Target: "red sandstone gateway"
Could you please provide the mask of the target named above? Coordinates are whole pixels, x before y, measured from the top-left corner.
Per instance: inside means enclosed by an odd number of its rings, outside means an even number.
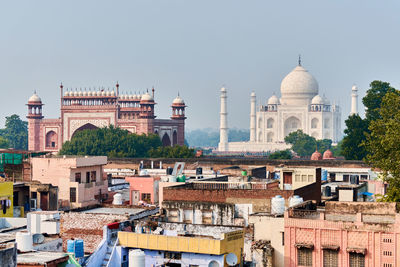
[[[178,95],[173,101],[172,106],[172,116],[168,119],[156,119],[154,112],[155,101],[154,100],[154,87],[151,94],[147,92],[142,94],[121,94],[119,91],[119,84],[117,83],[115,89],[108,90],[97,88],[80,90],[64,89],[62,84],[60,85],[61,101],[61,117],[57,119],[44,119],[42,112],[43,104],[40,97],[35,93],[28,99],[28,125],[29,137],[28,142],[29,150],[38,151],[47,151],[56,152],[60,149],[63,142],[70,140],[77,131],[88,129],[95,129],[113,125],[137,134],[145,134],[154,133],[159,135],[162,141],[165,146],[184,145],[185,110],[186,106],[183,99]]]

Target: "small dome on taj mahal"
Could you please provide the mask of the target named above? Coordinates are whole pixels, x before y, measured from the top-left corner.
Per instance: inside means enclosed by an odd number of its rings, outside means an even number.
[[[267,104],[270,105],[277,105],[279,104],[279,100],[277,96],[275,94],[273,95],[268,99]]]

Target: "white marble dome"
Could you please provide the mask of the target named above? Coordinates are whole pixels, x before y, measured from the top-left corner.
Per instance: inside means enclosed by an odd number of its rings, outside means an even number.
[[[274,95],[270,97],[267,102],[268,105],[277,105],[279,104],[279,100],[277,96],[275,95]]]
[[[36,92],[29,98],[28,102],[41,102],[41,98],[36,94]]]
[[[324,99],[319,95],[317,95],[312,99],[311,104],[319,105],[324,104]]]
[[[185,104],[183,99],[178,95],[173,101],[173,104]]]
[[[319,86],[316,80],[305,68],[298,64],[282,81],[281,86],[282,103],[291,105],[289,104],[297,105],[308,104],[314,96],[318,94]]]
[[[154,100],[152,96],[148,93],[146,93],[142,95],[141,100],[144,101],[153,101]]]

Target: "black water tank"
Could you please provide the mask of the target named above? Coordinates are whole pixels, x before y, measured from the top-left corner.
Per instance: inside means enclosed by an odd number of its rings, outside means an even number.
[[[330,197],[331,195],[331,187],[330,186],[326,186],[325,189],[325,195],[326,197]]]
[[[167,175],[171,175],[173,171],[173,168],[169,167],[167,167],[166,172]]]
[[[196,170],[196,175],[202,175],[203,174],[202,171],[202,167],[197,167]]]

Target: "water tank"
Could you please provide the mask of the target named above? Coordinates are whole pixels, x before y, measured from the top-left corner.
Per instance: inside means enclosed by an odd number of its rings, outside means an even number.
[[[330,186],[326,186],[325,189],[325,196],[330,197],[331,195],[331,187]]]
[[[18,232],[17,231],[16,236],[17,249],[21,251],[21,252],[25,252],[32,251],[33,249],[33,239],[31,234],[27,232]]]
[[[75,241],[75,256],[76,258],[80,258],[84,257],[84,241],[80,239],[76,240]]]
[[[327,181],[328,173],[328,171],[323,169],[322,171],[322,175],[321,180],[323,181]]]
[[[202,175],[203,174],[202,169],[202,167],[197,167],[196,170],[196,175]]]
[[[303,202],[303,198],[297,195],[294,195],[294,196],[290,198],[289,203],[289,207],[292,207],[299,204]]]
[[[242,176],[247,176],[247,170],[242,170],[241,172]]]
[[[285,209],[285,200],[282,196],[278,195],[277,195],[271,199],[271,214],[276,215],[280,215],[284,213]]]
[[[176,176],[170,175],[169,178],[169,182],[177,182],[177,180]]]
[[[166,172],[167,175],[171,175],[173,171],[173,168],[169,167],[167,167]]]
[[[185,175],[181,175],[183,176],[179,176],[177,179],[177,182],[186,182],[186,178]]]
[[[120,205],[124,204],[122,202],[122,194],[118,193],[114,195],[113,200],[113,204],[116,205]]]
[[[129,250],[129,267],[144,267],[145,265],[145,253],[141,250],[139,249]]]
[[[70,253],[75,253],[75,240],[67,240],[67,252]]]
[[[143,169],[141,170],[140,171],[139,176],[147,176],[148,175],[148,171],[144,169]]]

